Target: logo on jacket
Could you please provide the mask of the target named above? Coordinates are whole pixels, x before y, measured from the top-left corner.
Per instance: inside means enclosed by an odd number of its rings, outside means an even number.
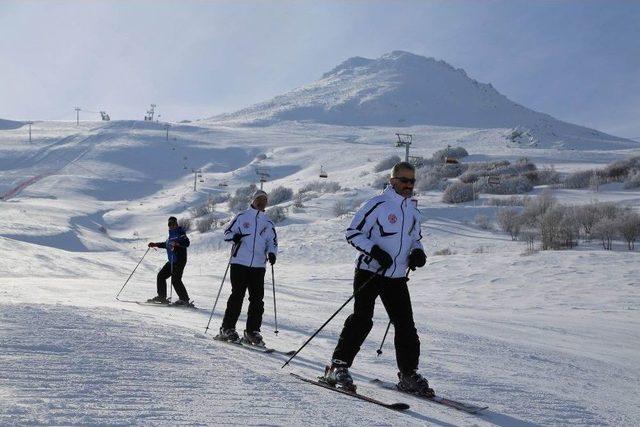
[[[248,222],[244,222],[243,225],[243,227],[248,229],[250,227],[250,223]]]
[[[389,214],[388,219],[388,220],[391,224],[395,224],[397,222],[397,218],[395,214]]]

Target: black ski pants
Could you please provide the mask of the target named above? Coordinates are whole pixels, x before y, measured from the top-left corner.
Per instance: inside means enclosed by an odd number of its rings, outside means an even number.
[[[248,288],[249,294],[249,305],[246,326],[246,330],[250,332],[260,331],[264,309],[264,284],[265,268],[248,267],[243,265],[235,264],[231,264],[230,269],[230,277],[232,288],[232,292],[228,300],[227,306],[223,320],[222,327],[226,329],[235,329],[236,324],[241,312],[245,294]]]
[[[182,277],[186,262],[181,262],[173,263],[167,262],[159,272],[157,276],[157,292],[158,296],[165,298],[167,297],[166,279],[171,277],[171,283],[178,296],[181,300],[189,301],[189,295],[182,281]]]
[[[379,295],[394,327],[394,339],[397,365],[401,373],[409,373],[417,369],[420,352],[420,343],[415,326],[406,278],[388,278],[380,276],[368,271],[357,269],[354,278],[354,292],[364,286],[354,297],[354,312],[346,320],[337,345],[331,358],[345,362],[349,368],[373,325],[373,318],[375,302]]]

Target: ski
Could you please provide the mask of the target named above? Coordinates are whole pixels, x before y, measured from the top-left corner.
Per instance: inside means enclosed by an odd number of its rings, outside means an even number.
[[[168,307],[175,308],[181,308],[198,309],[191,301],[188,305],[178,305],[174,303],[159,303],[143,301],[122,300],[118,300],[119,302],[130,303],[146,306]]]
[[[398,392],[410,395],[421,399],[440,404],[465,412],[472,414],[476,414],[483,410],[488,409],[488,406],[480,406],[458,401],[440,396],[429,397],[404,391],[399,389],[396,384],[378,379],[369,380],[369,382],[385,389],[398,391]]]
[[[343,389],[332,386],[324,382],[303,377],[295,373],[289,373],[294,377],[305,382],[319,386],[329,390],[344,394],[358,399],[384,407],[390,409],[398,411],[403,411],[409,409],[409,405],[405,403],[387,403],[365,395],[355,392],[348,391]]]
[[[224,343],[238,347],[242,347],[247,349],[256,351],[264,353],[275,353],[276,351],[275,349],[266,347],[256,346],[248,344],[244,344],[243,342],[239,341],[229,341],[220,339],[216,337],[212,338],[219,342]]]

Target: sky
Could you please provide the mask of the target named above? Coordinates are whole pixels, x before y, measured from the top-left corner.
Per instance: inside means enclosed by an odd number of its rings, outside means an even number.
[[[515,102],[557,118],[617,135],[640,140],[640,0],[537,0],[406,1],[344,0],[340,1],[272,0],[88,1],[0,0],[0,118],[23,120],[58,120],[75,118],[74,106],[82,107],[81,118],[98,119],[97,111],[105,109],[113,119],[142,118],[151,103],[158,104],[157,111],[163,120],[197,119],[234,111],[312,82],[351,56],[375,58],[396,49],[447,61],[480,82],[492,84],[497,90]]]

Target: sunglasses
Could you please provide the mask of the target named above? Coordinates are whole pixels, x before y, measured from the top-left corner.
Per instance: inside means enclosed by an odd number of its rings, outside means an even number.
[[[415,184],[416,180],[415,178],[399,177],[395,177],[392,179],[396,179],[398,180],[404,184]]]

